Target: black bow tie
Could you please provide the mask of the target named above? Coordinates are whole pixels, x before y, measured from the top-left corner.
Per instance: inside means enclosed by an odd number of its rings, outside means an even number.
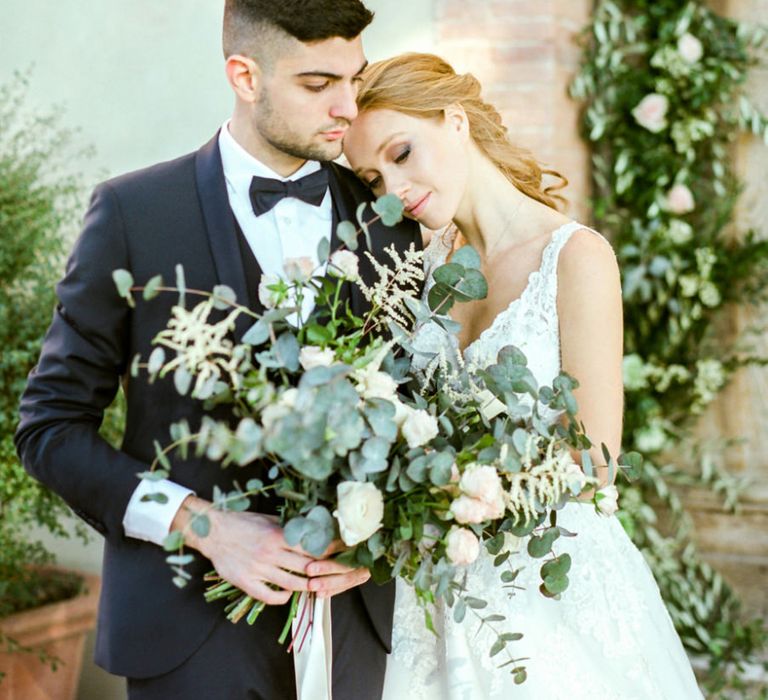
[[[249,190],[250,197],[254,213],[258,216],[269,211],[280,201],[284,198],[291,197],[296,198],[315,206],[319,206],[322,202],[328,187],[328,173],[324,167],[317,171],[294,181],[293,180],[281,181],[276,179],[253,176]]]

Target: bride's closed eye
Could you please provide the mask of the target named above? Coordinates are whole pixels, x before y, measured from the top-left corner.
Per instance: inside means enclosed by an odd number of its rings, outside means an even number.
[[[393,162],[398,165],[405,163],[410,155],[412,150],[410,145],[407,145],[394,157]],[[365,183],[370,190],[375,190],[382,185],[382,178],[378,176]]]
[[[406,162],[411,152],[411,148],[408,144],[394,159],[395,164],[401,164]]]

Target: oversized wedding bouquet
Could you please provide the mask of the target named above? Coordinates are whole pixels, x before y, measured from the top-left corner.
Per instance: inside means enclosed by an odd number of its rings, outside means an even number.
[[[556,598],[568,587],[569,554],[553,555],[553,542],[567,532],[556,525],[556,510],[595,481],[585,450],[591,445],[575,420],[574,381],[562,374],[550,387],[538,387],[522,353],[513,347],[503,348],[494,365],[472,373],[459,362],[419,349],[419,330],[432,323],[451,335],[458,327],[446,314],[454,303],[483,298],[488,290],[475,252],[468,246],[457,251],[449,263],[437,269],[427,302],[420,300],[424,274],[421,251],[387,249],[392,266],[385,265],[366,252],[380,279],[369,286],[358,276],[358,234],[370,235],[358,209],[359,230],[347,221],[336,230],[343,247],[330,254],[328,242],[321,244],[317,256],[328,273],[322,276],[308,257],[285,261],[285,278],[263,276],[258,293],[267,310],[261,315],[237,303],[231,289],[220,285],[211,292],[186,289],[180,268],[175,287],[164,287],[159,277],[137,287],[127,270],[114,271],[118,291],[131,303],[137,290],[148,300],[161,291],[177,291],[180,300],[148,359],[134,358],[132,374],[145,367],[151,380],[171,374],[178,393],[214,405],[229,404],[236,421],[221,421],[206,415],[198,427],[182,421],[171,426],[171,444],[156,447],[156,458],[142,479],[159,480],[170,476],[170,453],[192,451],[224,466],[263,463],[267,478],[234,483],[231,491],[214,490],[212,508],[246,511],[253,496],[271,492],[280,499],[280,518],[287,542],[319,557],[339,537],[348,548],[336,558],[350,565],[367,567],[378,583],[399,576],[415,587],[431,629],[430,605],[442,596],[460,621],[469,610],[496,633],[492,656],[521,636],[495,629],[502,616],[482,614],[485,602],[465,589],[461,572],[486,549],[501,569],[501,585],[511,586],[517,573],[507,565],[509,538],[525,538],[530,555],[543,559],[541,593]],[[228,619],[254,622],[264,606],[213,573],[206,599],[225,599]],[[184,551],[183,533],[176,531],[164,541],[178,587],[186,584],[193,555]],[[358,284],[371,308],[364,317],[354,316],[341,298],[342,284]],[[400,200],[389,194],[371,205],[384,224],[393,226],[403,215]],[[239,316],[252,317],[252,325],[238,344],[231,337]],[[189,525],[202,537],[210,526],[206,512],[197,512]],[[306,294],[314,295],[315,310],[304,320],[300,311]],[[606,510],[613,494],[603,491],[595,497]],[[573,451],[583,451],[586,474],[573,460]],[[514,666],[515,679],[525,680],[524,668]],[[186,301],[195,294],[201,301],[188,309]],[[163,503],[162,492],[145,497]],[[297,594],[289,617],[296,615]]]

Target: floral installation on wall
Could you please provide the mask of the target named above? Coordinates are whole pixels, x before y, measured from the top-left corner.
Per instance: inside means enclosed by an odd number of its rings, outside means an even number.
[[[736,510],[743,482],[726,469],[727,452],[734,439],[706,440],[696,430],[698,419],[742,366],[767,363],[750,345],[750,329],[743,329],[737,338],[723,331],[723,321],[738,305],[759,304],[768,298],[768,242],[752,231],[735,235],[731,222],[741,186],[732,170],[732,143],[746,131],[768,142],[768,120],[744,93],[750,69],[765,57],[766,29],[722,17],[699,0],[597,0],[591,23],[585,31],[582,67],[571,86],[571,95],[583,105],[582,127],[592,150],[595,224],[612,238],[622,270],[625,320],[624,376],[626,393],[624,448],[642,452],[647,460],[638,480],[623,490],[621,520],[650,563],[680,635],[691,654],[706,662],[704,681],[708,698],[768,697],[768,690],[748,686],[746,669],[764,655],[767,635],[761,620],[749,619],[742,610],[738,595],[698,553],[680,491],[689,485],[711,489],[728,509]]]

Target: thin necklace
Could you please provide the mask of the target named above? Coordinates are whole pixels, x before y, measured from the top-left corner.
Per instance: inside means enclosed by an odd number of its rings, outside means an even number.
[[[490,248],[485,251],[485,260],[488,260],[506,237],[505,235],[512,224],[508,222],[514,222],[515,219],[525,200],[525,198],[521,198],[520,202],[518,203],[513,212],[509,215],[507,224],[504,228],[504,232],[499,236]],[[453,250],[455,250],[455,243],[459,233],[467,246],[469,243],[457,225],[452,224],[456,231],[451,240]],[[449,226],[446,231],[451,227]]]

